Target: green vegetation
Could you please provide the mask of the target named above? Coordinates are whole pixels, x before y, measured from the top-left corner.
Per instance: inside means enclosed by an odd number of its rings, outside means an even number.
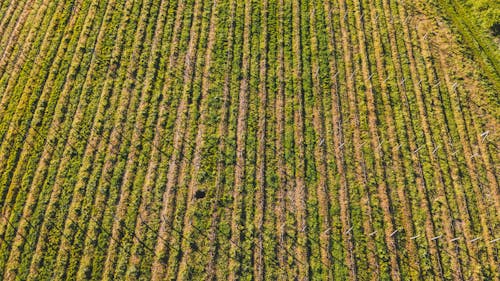
[[[464,6],[471,12],[471,16],[475,21],[480,26],[482,30],[490,32],[492,36],[499,37],[500,35],[500,3],[497,1],[485,0],[473,1],[467,0],[469,1],[462,1]]]
[[[0,280],[8,280],[376,280],[499,280],[500,212],[498,134],[500,71],[497,26],[500,22],[500,5],[494,1],[444,0],[341,0],[337,1],[231,0],[23,0],[0,2]]]

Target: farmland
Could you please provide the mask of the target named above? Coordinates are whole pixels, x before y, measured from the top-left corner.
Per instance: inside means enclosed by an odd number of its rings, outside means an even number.
[[[499,157],[500,51],[497,38],[489,30],[493,16],[479,21],[482,8],[471,8],[471,0],[296,0],[19,0],[0,2],[0,280],[391,280],[500,280],[500,161]]]

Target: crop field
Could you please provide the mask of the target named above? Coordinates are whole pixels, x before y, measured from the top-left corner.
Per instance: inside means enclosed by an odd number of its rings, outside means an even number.
[[[431,280],[500,280],[500,123],[500,44],[470,12],[472,0],[8,0],[0,1],[0,280]]]

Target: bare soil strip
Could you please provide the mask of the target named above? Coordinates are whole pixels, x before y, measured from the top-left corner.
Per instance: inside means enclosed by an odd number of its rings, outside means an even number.
[[[260,46],[261,48],[259,78],[259,114],[257,138],[258,142],[257,152],[256,173],[256,179],[257,189],[255,197],[255,214],[254,221],[256,234],[254,256],[254,278],[261,281],[265,279],[263,232],[263,227],[266,204],[265,192],[266,188],[266,147],[267,115],[266,117],[268,103],[267,82],[267,73],[268,31],[267,22],[268,12],[268,1],[264,0],[261,4],[262,8],[261,17],[261,29]]]
[[[305,169],[304,119],[304,101],[302,85],[302,70],[301,29],[301,14],[300,9],[301,1],[292,3],[292,26],[293,32],[292,39],[293,61],[293,67],[292,71],[294,79],[294,120],[295,128],[294,132],[295,162],[295,189],[294,193],[296,224],[298,235],[298,244],[295,249],[296,257],[301,263],[298,265],[299,273],[298,278],[307,280],[309,277],[309,271],[308,250],[305,245],[307,245],[307,224],[306,220],[307,214],[306,200]]]
[[[285,250],[287,246],[286,224],[287,200],[287,179],[285,157],[284,139],[285,131],[285,77],[284,40],[283,36],[284,28],[284,0],[278,0],[278,7],[278,57],[277,74],[278,78],[277,85],[277,89],[275,105],[276,122],[276,139],[275,143],[276,149],[277,166],[278,184],[279,188],[277,192],[277,199],[278,201],[275,207],[277,219],[277,229],[276,236],[279,246],[276,250],[280,267],[288,269],[287,254]],[[286,274],[280,278],[288,279]]]

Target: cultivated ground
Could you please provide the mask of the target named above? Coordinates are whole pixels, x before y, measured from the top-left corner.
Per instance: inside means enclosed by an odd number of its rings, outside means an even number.
[[[499,94],[500,90],[500,52],[497,42],[474,21],[464,0],[71,0],[18,0],[0,2],[0,279],[5,280],[136,280],[485,280],[500,280]]]

